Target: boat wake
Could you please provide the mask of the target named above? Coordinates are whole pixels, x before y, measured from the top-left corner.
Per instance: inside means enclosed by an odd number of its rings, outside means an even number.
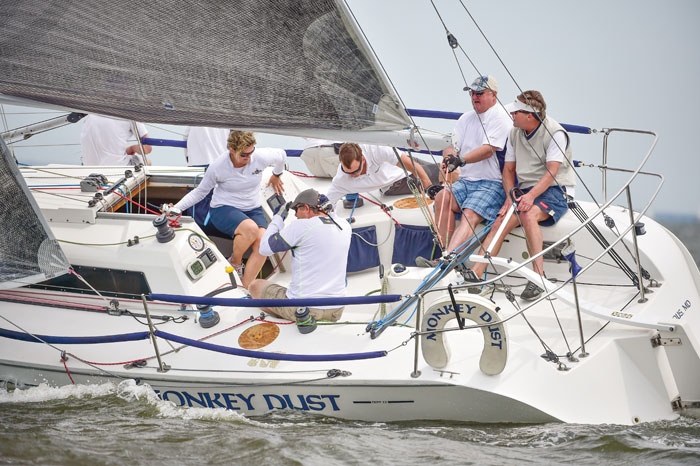
[[[153,389],[147,384],[139,384],[133,379],[126,379],[117,384],[112,383],[94,384],[79,384],[56,387],[43,383],[32,388],[9,390],[5,388],[0,389],[0,404],[41,403],[51,401],[73,399],[85,399],[117,396],[118,399],[131,403],[144,403],[156,409],[156,417],[175,419],[191,420],[242,421],[249,424],[262,426],[266,425],[251,420],[239,413],[221,408],[202,408],[177,406],[173,402],[160,399]]]
[[[81,399],[89,397],[93,398],[107,396],[115,393],[116,386],[113,383],[77,385],[70,385],[58,387],[50,386],[47,384],[43,383],[37,386],[25,389],[17,389],[10,391],[6,388],[0,389],[0,404],[30,403],[35,403],[72,398]]]

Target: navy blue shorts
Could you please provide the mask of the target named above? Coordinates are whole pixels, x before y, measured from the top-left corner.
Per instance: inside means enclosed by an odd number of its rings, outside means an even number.
[[[233,237],[240,223],[247,219],[252,219],[260,228],[267,228],[268,224],[263,212],[262,207],[258,207],[248,211],[243,211],[237,208],[230,206],[222,206],[210,209],[211,221],[218,230]]]
[[[568,209],[568,196],[565,188],[561,189],[557,186],[551,186],[536,198],[533,204],[549,215],[550,216],[546,219],[538,223],[543,226],[549,226],[555,224]],[[526,193],[533,188],[523,189],[523,193]]]

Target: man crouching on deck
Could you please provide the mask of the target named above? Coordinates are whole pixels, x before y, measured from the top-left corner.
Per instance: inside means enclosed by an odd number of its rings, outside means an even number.
[[[323,199],[315,189],[308,189],[299,193],[294,201],[281,207],[270,223],[260,242],[260,253],[266,256],[291,250],[291,282],[288,288],[260,279],[253,280],[248,289],[254,299],[287,299],[333,297],[344,297],[346,293],[345,278],[348,252],[351,240],[351,228],[348,223],[331,212],[326,215],[327,197]],[[309,308],[310,314],[317,320],[337,321],[342,313],[343,307],[331,306]],[[295,320],[296,307],[261,308],[266,312],[285,319]],[[296,211],[296,220],[285,226],[284,221],[290,208]]]

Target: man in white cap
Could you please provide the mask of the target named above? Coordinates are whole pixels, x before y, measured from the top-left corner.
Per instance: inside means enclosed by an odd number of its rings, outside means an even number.
[[[510,133],[508,141],[503,174],[503,183],[505,190],[509,192],[515,185],[516,175],[522,195],[516,197],[518,214],[510,217],[503,233],[497,238],[491,253],[493,256],[497,254],[505,237],[512,229],[521,224],[525,232],[529,251],[532,257],[542,251],[543,246],[540,225],[551,225],[558,221],[567,210],[569,197],[573,197],[573,190],[575,183],[575,175],[572,164],[572,151],[568,135],[562,126],[546,114],[546,104],[540,92],[532,90],[521,93],[510,107],[515,126]],[[498,219],[484,242],[485,248],[491,243],[512,202],[509,198],[500,209]],[[544,290],[529,280],[520,297],[525,300],[536,300]],[[486,263],[478,263],[471,269],[476,276],[481,277],[486,268]],[[540,257],[533,262],[534,271],[543,276],[543,258]]]
[[[462,244],[472,235],[477,225],[485,219],[491,221],[495,219],[499,209],[505,199],[502,183],[502,175],[497,153],[505,148],[506,141],[512,126],[512,121],[497,99],[498,86],[494,76],[484,75],[476,78],[471,85],[464,88],[470,94],[473,111],[466,112],[458,119],[453,136],[453,144],[443,151],[443,167],[450,171],[459,170],[459,179],[451,185],[451,189],[443,189],[436,194],[432,187],[429,193],[435,200],[434,206],[438,228],[444,244],[449,234],[449,241],[444,253],[449,253]],[[434,264],[420,257],[416,261],[418,265],[429,266]],[[461,214],[460,224],[455,231],[455,214]]]
[[[260,279],[253,280],[248,289],[254,299],[282,299],[343,297],[347,294],[345,281],[348,252],[352,233],[350,225],[331,211],[331,206],[326,197],[320,195],[315,189],[308,189],[299,193],[295,200],[281,207],[271,221],[260,243],[259,253],[267,256],[291,250],[291,282],[288,288]],[[309,307],[310,314],[317,320],[337,321],[341,316],[343,306]],[[295,320],[295,312],[299,307],[284,307],[262,308],[268,313],[290,320]],[[290,208],[295,210],[297,219],[285,226],[284,221]]]

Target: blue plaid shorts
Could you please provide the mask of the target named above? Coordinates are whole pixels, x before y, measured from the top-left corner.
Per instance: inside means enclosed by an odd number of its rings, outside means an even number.
[[[491,180],[470,181],[463,179],[458,179],[452,186],[452,192],[458,204],[463,209],[470,209],[485,219],[490,221],[495,219],[500,209],[505,201],[505,193],[501,183]]]

